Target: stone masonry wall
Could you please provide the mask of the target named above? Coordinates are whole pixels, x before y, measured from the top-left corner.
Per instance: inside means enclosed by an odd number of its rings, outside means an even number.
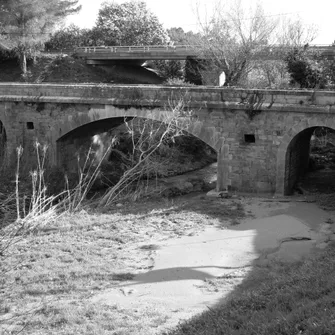
[[[275,192],[283,194],[286,186],[292,184],[307,159],[309,150],[308,145],[310,130],[304,131],[319,126],[335,128],[335,96],[334,92],[243,90],[232,89],[204,88],[135,87],[122,86],[112,87],[95,85],[4,85],[0,85],[0,120],[6,130],[8,151],[12,151],[20,144],[24,145],[28,158],[32,156],[34,139],[49,145],[50,160],[54,165],[57,161],[57,143],[63,136],[81,126],[117,117],[144,117],[162,120],[182,98],[186,110],[193,110],[192,123],[187,127],[191,133],[200,138],[218,151],[220,165],[219,176],[225,176],[219,183],[235,190],[253,192]],[[288,150],[291,156],[289,165],[286,158]]]
[[[276,188],[277,158],[278,149],[285,135],[289,133],[292,126],[306,120],[311,119],[311,115],[307,113],[290,113],[262,111],[252,117],[245,110],[233,110],[212,109],[197,111],[197,122],[215,125],[215,129],[224,139],[224,143],[229,146],[228,159],[228,187],[233,190],[252,192],[275,192]],[[21,144],[25,149],[27,159],[35,159],[33,144],[36,139],[49,145],[49,151],[52,156],[56,156],[57,148],[57,141],[63,133],[62,127],[67,123],[63,120],[71,118],[78,127],[92,109],[89,105],[75,105],[45,104],[43,109],[37,104],[13,103],[6,106],[12,117],[10,122],[9,133],[15,132],[15,139],[16,146]],[[73,156],[72,160],[76,165],[76,160],[73,153],[77,150],[79,142],[74,139],[62,146],[57,155]],[[299,149],[302,142],[309,144],[302,135],[292,143],[289,150],[296,155],[296,160],[300,160],[301,156]],[[322,124],[321,119],[326,120],[325,115],[319,115],[314,115],[315,122]],[[294,174],[300,173],[292,168],[290,178],[292,184],[295,180]],[[33,122],[33,129],[28,129],[29,122]],[[120,110],[120,113],[128,114],[126,110]],[[293,160],[291,166],[296,166]],[[70,161],[69,157],[65,159]]]

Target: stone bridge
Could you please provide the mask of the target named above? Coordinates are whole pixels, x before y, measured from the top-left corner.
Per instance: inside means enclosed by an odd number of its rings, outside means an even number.
[[[65,166],[75,159],[75,150],[83,139],[103,132],[122,123],[128,117],[148,118],[164,122],[178,104],[183,101],[183,111],[192,112],[191,122],[187,126],[187,131],[199,138],[218,152],[218,190],[229,189],[250,192],[264,192],[282,194],[290,194],[295,183],[304,172],[308,165],[311,136],[316,127],[327,127],[335,129],[335,92],[319,91],[249,90],[229,88],[203,87],[190,87],[98,85],[85,84],[73,85],[0,83],[0,158],[4,163],[8,162],[19,145],[24,147],[27,159],[32,156],[33,144],[36,139],[49,145],[50,164],[54,165]]]

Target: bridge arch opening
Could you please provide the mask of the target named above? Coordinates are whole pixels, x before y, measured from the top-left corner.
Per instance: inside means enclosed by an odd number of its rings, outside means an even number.
[[[1,120],[0,121],[0,167],[4,164],[6,156],[6,151],[7,137],[5,128]]]
[[[94,143],[93,137],[96,135],[102,134],[107,132],[114,128],[118,127],[126,121],[133,118],[116,117],[114,118],[102,119],[84,124],[73,129],[62,136],[56,141],[57,153],[57,165],[67,170],[75,170],[78,165],[78,160],[77,162],[78,155],[81,152],[85,154]],[[98,145],[103,145],[100,141]],[[108,145],[107,141],[104,145]]]
[[[284,195],[291,195],[295,193],[331,193],[335,192],[335,159],[335,129],[322,126],[313,126],[305,129],[296,134],[290,142],[287,148],[285,158]]]
[[[75,172],[78,167],[78,156],[83,158],[79,161],[84,162],[87,153],[90,147],[93,149],[92,153],[92,158],[98,161],[103,155],[105,151],[109,146],[114,136],[118,139],[116,144],[104,158],[104,163],[102,167],[102,172],[107,174],[113,182],[117,178],[119,171],[114,171],[115,165],[120,164],[126,165],[134,146],[139,136],[144,138],[142,145],[144,144],[146,136],[142,136],[144,131],[151,132],[156,125],[164,132],[164,122],[144,117],[110,117],[112,118],[102,119],[85,124],[73,129],[59,138],[56,142],[57,150],[57,165],[69,172]],[[185,130],[186,135],[182,136],[178,136],[172,141],[165,140],[157,153],[162,159],[153,163],[161,166],[167,175],[179,174],[200,168],[215,162],[217,158],[217,151],[205,141],[207,137],[206,132],[199,132],[200,136],[196,136]],[[188,165],[188,171],[177,171],[182,164]],[[137,123],[139,123],[139,132],[133,136],[132,132],[136,130]],[[110,173],[115,172],[115,177]],[[136,126],[128,127],[132,124]],[[200,137],[205,136],[205,140]],[[108,172],[104,169],[110,169]],[[192,157],[193,161],[188,158]]]

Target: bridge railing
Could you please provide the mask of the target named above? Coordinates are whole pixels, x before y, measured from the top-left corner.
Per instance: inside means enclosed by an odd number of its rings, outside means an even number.
[[[149,46],[89,46],[77,47],[74,51],[79,57],[88,58],[98,58],[103,59],[104,57],[112,59],[113,58],[118,59],[136,57],[150,59],[149,57],[161,57],[165,59],[164,57],[169,57],[182,59],[188,56],[199,57],[199,50],[202,48],[197,45],[151,45]],[[283,52],[290,50],[294,46],[289,46],[269,45],[253,52],[253,59],[281,59]],[[322,57],[330,59],[335,58],[335,46],[329,45],[310,45],[307,52],[318,51]]]
[[[175,45],[177,46],[169,45],[153,45],[149,46],[107,46],[85,47],[77,47],[74,52],[82,53],[80,52],[89,53],[105,53],[107,52],[118,53],[127,52],[125,53],[146,52],[153,52],[157,51],[162,52],[172,52],[189,51],[194,50],[197,46],[187,45]]]

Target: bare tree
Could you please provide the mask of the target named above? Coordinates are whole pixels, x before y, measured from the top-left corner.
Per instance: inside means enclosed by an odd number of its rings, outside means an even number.
[[[157,164],[152,158],[158,153],[160,148],[164,146],[167,142],[172,141],[178,136],[183,135],[185,130],[187,130],[192,112],[185,111],[185,106],[182,98],[175,106],[171,106],[168,111],[162,113],[159,122],[152,119],[143,119],[142,122],[126,122],[128,135],[132,142],[132,151],[126,156],[122,158],[127,161],[127,168],[117,183],[109,189],[99,202],[100,206],[107,206],[124,198],[129,198],[129,194],[142,194],[143,182],[151,175],[156,172]]]
[[[235,0],[232,5],[228,7],[218,2],[215,6],[212,15],[204,21],[198,16],[201,29],[201,36],[198,41],[199,49],[199,58],[205,59],[205,68],[217,78],[222,71],[225,71],[226,79],[225,85],[237,85],[244,79],[254,66],[253,59],[256,54],[263,48],[272,44],[274,33],[278,24],[278,20],[266,16],[261,5],[257,4],[254,8],[247,10],[242,6],[241,0]],[[210,84],[216,84],[216,82],[210,82]]]
[[[280,16],[266,15],[263,8],[259,3],[248,9],[244,5],[243,0],[233,0],[229,3],[217,1],[212,10],[212,14],[204,18],[200,14],[200,5],[197,6],[198,20],[201,30],[198,39],[199,53],[198,57],[204,59],[204,63],[200,70],[205,84],[217,85],[220,73],[225,72],[225,85],[234,86],[259,87],[282,87],[288,84],[289,78],[284,60],[288,52],[294,47],[305,47],[316,38],[318,30],[314,24],[307,24],[298,17],[289,19]]]
[[[317,37],[318,33],[318,29],[317,25],[304,23],[301,18],[297,17],[296,19],[289,18],[289,19],[285,18],[281,20],[277,28],[276,35],[276,44],[286,47],[300,47],[309,44]]]

